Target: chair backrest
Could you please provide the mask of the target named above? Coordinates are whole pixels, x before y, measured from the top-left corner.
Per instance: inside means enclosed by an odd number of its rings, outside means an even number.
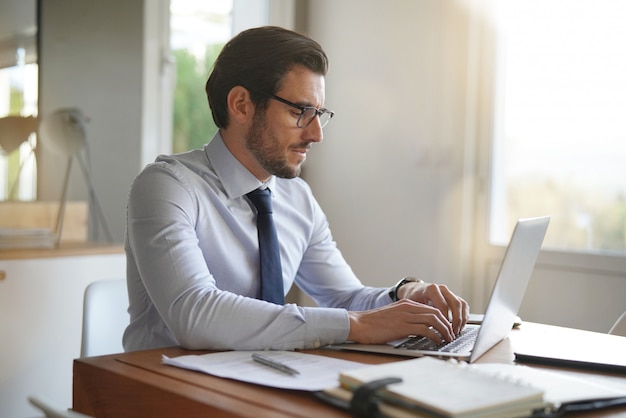
[[[125,279],[114,279],[94,282],[88,285],[84,294],[81,352],[81,357],[88,357],[123,352],[122,339],[123,332],[129,323],[128,306],[128,293]]]
[[[615,335],[624,336],[626,337],[626,312],[624,312],[617,320],[613,325],[609,331],[609,334]]]

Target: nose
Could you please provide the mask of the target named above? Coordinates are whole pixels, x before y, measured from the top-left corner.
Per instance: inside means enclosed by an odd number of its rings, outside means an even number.
[[[303,134],[306,140],[312,142],[323,142],[323,130],[321,126],[321,122],[319,117],[315,117],[307,127],[303,129]]]

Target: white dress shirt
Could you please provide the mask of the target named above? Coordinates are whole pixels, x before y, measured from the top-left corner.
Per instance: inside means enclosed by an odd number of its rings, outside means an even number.
[[[344,259],[332,238],[327,219],[304,180],[272,177],[266,184],[272,192],[274,217],[279,241],[284,287],[286,293],[294,283],[318,303],[320,307],[300,307],[293,304],[277,305],[259,300],[260,286],[257,232],[254,209],[245,194],[263,185],[229,151],[218,133],[203,149],[172,156],[161,156],[141,172],[132,184],[128,200],[126,242],[130,323],[124,335],[124,346],[126,351],[178,345],[191,349],[300,349],[344,342],[349,334],[348,310],[364,310],[389,304],[388,289],[363,286]]]

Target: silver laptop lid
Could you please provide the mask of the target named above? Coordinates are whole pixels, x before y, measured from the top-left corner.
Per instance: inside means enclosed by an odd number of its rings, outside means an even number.
[[[547,230],[550,217],[537,217],[518,220],[507,248],[494,286],[489,300],[480,330],[470,357],[470,362],[475,361],[487,351],[508,335],[514,323],[522,302]]]

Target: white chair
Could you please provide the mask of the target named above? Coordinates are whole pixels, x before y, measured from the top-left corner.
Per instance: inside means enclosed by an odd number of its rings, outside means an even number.
[[[81,357],[89,357],[123,352],[122,340],[123,332],[129,323],[127,286],[125,279],[114,279],[94,282],[87,286],[84,295],[84,304],[81,349]]]
[[[90,416],[86,415],[70,410],[63,410],[52,406],[50,402],[38,397],[32,396],[28,398],[30,403],[44,413],[45,418],[90,418]]]
[[[617,320],[614,324],[609,331],[609,334],[622,336],[626,337],[626,312],[624,312]]]

